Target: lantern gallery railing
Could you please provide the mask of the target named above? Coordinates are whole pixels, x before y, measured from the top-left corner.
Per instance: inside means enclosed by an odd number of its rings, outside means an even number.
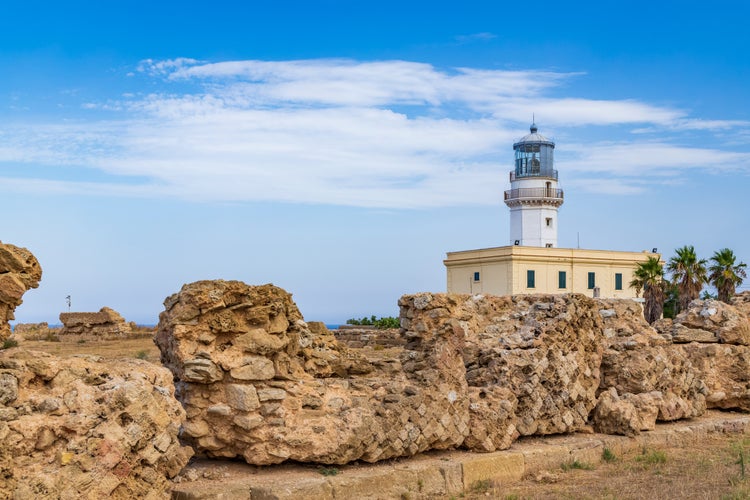
[[[508,190],[504,192],[504,200],[517,199],[541,198],[548,199],[563,199],[564,195],[562,189],[546,188],[543,187],[539,188],[521,188]]]

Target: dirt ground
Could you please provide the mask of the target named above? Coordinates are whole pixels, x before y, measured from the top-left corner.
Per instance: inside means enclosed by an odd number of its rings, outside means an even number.
[[[750,499],[750,436],[718,434],[709,439],[679,447],[648,448],[626,456],[612,456],[598,464],[579,463],[561,464],[561,468],[536,475],[511,485],[496,485],[489,482],[478,483],[463,493],[444,497],[439,500],[460,499],[474,500],[487,498],[510,500],[535,499]],[[36,340],[22,340],[21,347],[48,352],[55,355],[92,354],[111,359],[134,357],[159,363],[159,352],[149,335],[144,337],[119,340],[72,342],[55,342]],[[373,352],[367,357],[381,357],[387,353]]]
[[[540,474],[511,485],[498,486],[487,482],[477,484],[468,491],[444,499],[468,499],[475,500],[487,498],[510,500],[533,499],[699,499],[750,499],[750,436],[721,434],[684,447],[666,447],[646,448],[637,453],[620,457],[613,455],[598,465],[583,463],[566,464],[559,469]]]
[[[114,340],[58,341],[34,340],[21,340],[18,346],[30,350],[37,350],[60,356],[67,356],[77,354],[86,354],[99,355],[106,359],[131,358],[139,358],[159,364],[160,353],[153,341],[151,336],[141,336],[133,338]]]

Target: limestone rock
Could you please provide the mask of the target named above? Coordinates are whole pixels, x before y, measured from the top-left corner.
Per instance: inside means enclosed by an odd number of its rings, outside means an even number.
[[[449,329],[409,334],[420,339],[418,347],[404,351],[396,370],[388,363],[376,365],[337,343],[332,333],[316,324],[311,330],[287,292],[272,285],[249,286],[237,281],[204,281],[185,285],[179,293],[167,298],[155,337],[164,365],[170,368],[177,379],[177,395],[186,409],[188,418],[182,436],[203,455],[211,457],[242,457],[250,464],[272,464],[288,460],[340,464],[359,459],[373,461],[461,445],[469,430],[468,400],[462,356],[463,336]]]
[[[730,300],[730,304],[738,310],[750,318],[750,290],[746,290],[737,294]]]
[[[15,319],[14,314],[15,309],[22,303],[22,295],[31,288],[37,288],[42,276],[42,270],[37,260],[29,250],[9,244],[5,244],[0,241],[0,341],[7,339],[11,333],[9,321]]]
[[[734,409],[745,411],[750,411],[750,347],[742,345],[708,344],[693,343],[680,346],[705,384],[706,401],[709,408]]]
[[[173,395],[172,377],[168,370],[140,360],[103,361],[93,356],[59,358],[40,352],[31,352],[17,348],[0,351],[0,464],[0,490],[16,498],[133,498],[167,496],[169,488],[168,477],[175,477],[189,459],[193,451],[181,445],[176,438],[185,413]]]
[[[658,411],[654,401],[659,395],[645,393],[636,395],[628,394],[620,397],[615,388],[611,388],[601,394],[598,400],[597,405],[592,415],[593,428],[598,432],[608,434],[617,434],[629,436],[639,435],[641,431],[654,429],[657,417]]]
[[[131,325],[116,311],[108,307],[102,307],[99,312],[75,312],[61,313],[59,317],[63,327],[59,334],[62,337],[74,336],[83,338],[104,339],[122,338],[127,336],[131,331]]]
[[[656,420],[668,421],[699,416],[706,410],[705,386],[698,370],[694,368],[687,355],[677,346],[673,345],[644,321],[640,305],[631,300],[600,299],[600,303],[617,312],[604,320],[606,345],[601,366],[600,400],[592,417],[595,427],[603,432],[609,429],[616,433],[631,435],[650,428]],[[660,320],[656,326],[663,328],[672,326],[670,321]]]
[[[674,320],[671,332],[675,342],[716,342],[739,345],[750,345],[750,319],[743,311],[731,305],[715,300],[702,300],[698,299],[691,302],[686,310],[680,312]],[[736,298],[736,303],[743,304],[744,296]]]

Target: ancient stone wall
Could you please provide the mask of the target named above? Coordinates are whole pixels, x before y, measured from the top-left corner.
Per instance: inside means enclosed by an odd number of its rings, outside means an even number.
[[[14,314],[15,309],[22,303],[22,297],[27,290],[37,287],[42,276],[42,269],[34,255],[27,249],[0,242],[0,341],[7,339],[11,333],[9,321],[15,319]]]
[[[103,307],[99,312],[75,312],[61,313],[59,318],[63,326],[60,332],[60,337],[72,336],[99,339],[109,339],[126,337],[131,331],[131,327],[117,311],[107,307]]]
[[[359,459],[369,461],[414,454],[425,450],[458,447],[469,432],[467,389],[462,358],[463,336],[451,327],[410,333],[418,345],[405,349],[401,358],[372,363],[337,343],[332,334],[314,335],[287,292],[271,285],[252,287],[236,281],[206,281],[185,285],[179,293],[166,299],[155,339],[162,353],[162,361],[177,377],[177,395],[186,409],[188,418],[182,435],[199,453],[213,457],[242,457],[251,464],[269,464],[290,460],[339,464]]]
[[[399,329],[379,329],[371,328],[367,329],[359,328],[340,328],[332,332],[339,343],[351,348],[361,348],[368,347],[377,349],[381,348],[402,347],[406,344],[406,339],[401,334]]]
[[[104,361],[94,356],[59,358],[43,353],[14,348],[0,351],[0,485],[0,498],[162,498],[168,495],[169,485],[167,478],[177,475],[193,453],[191,449],[180,445],[176,436],[186,414],[175,398],[171,374],[166,369],[140,360]]]
[[[188,413],[182,436],[202,455],[213,457],[242,457],[252,465],[290,461],[343,463],[354,460],[375,461],[434,449],[461,447],[477,451],[506,449],[520,436],[565,433],[594,428],[602,432],[632,435],[654,428],[656,422],[700,416],[708,407],[750,410],[750,352],[744,342],[748,318],[734,307],[698,301],[673,322],[659,322],[657,331],[644,321],[641,307],[633,301],[592,299],[581,295],[476,296],[424,293],[404,296],[399,300],[403,348],[390,357],[377,356],[375,349],[350,349],[343,345],[323,326],[305,323],[289,294],[271,285],[252,287],[239,282],[207,281],[189,284],[166,301],[156,336],[164,364],[177,376],[177,395]],[[712,336],[710,343],[683,343],[674,325],[698,325]]]

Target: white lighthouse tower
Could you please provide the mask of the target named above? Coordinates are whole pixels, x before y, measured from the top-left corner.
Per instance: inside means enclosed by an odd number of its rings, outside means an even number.
[[[545,247],[557,247],[557,233],[558,209],[563,203],[563,190],[558,188],[558,172],[553,168],[555,143],[539,133],[536,124],[531,124],[530,133],[513,145],[515,153],[515,168],[510,173],[511,189],[504,192],[504,201],[510,209],[510,245]]]

